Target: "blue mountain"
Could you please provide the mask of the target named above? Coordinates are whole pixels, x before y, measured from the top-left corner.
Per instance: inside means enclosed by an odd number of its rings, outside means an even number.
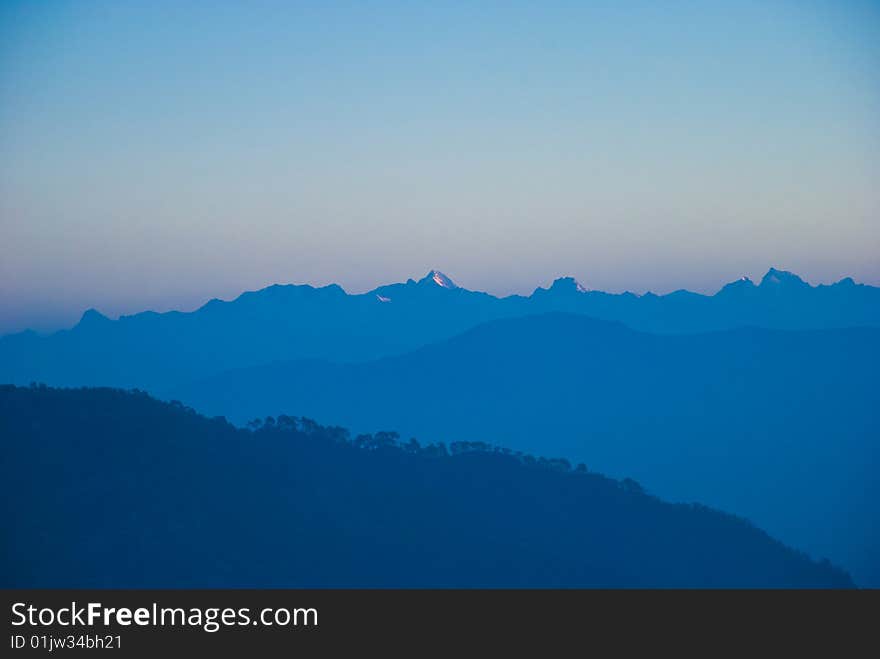
[[[850,576],[826,562],[818,563],[776,541],[746,521],[702,506],[668,504],[643,493],[636,483],[615,481],[556,460],[535,459],[479,445],[421,446],[413,442],[399,443],[391,432],[352,438],[341,428],[321,426],[310,420],[279,417],[248,431],[136,392],[101,389],[0,388],[0,492],[11,505],[4,514],[4,532],[14,541],[4,543],[0,587],[195,588],[252,587],[852,587]]]
[[[880,485],[876,470],[880,444],[880,327],[790,331],[749,328],[692,334],[659,334],[637,331],[621,323],[556,312],[488,322],[453,338],[401,355],[352,365],[316,360],[281,362],[223,373],[164,393],[207,413],[224,415],[236,422],[280,413],[309,416],[365,432],[389,427],[424,441],[456,440],[489,442],[524,451],[564,456],[614,477],[633,477],[655,494],[675,501],[700,501],[749,518],[785,542],[841,564],[862,584],[880,585]]]
[[[383,286],[364,294],[349,295],[339,286],[276,285],[243,294],[231,302],[212,300],[194,312],[141,313],[112,320],[93,310],[86,311],[75,327],[44,337],[28,332],[0,338],[0,382],[25,384],[35,381],[64,385],[104,385],[161,388],[228,370],[281,360],[318,359],[347,362],[364,361],[411,351],[426,344],[444,340],[490,320],[561,311],[621,322],[635,329],[668,333],[684,333],[752,326],[782,329],[812,329],[859,326],[880,326],[880,288],[856,284],[849,278],[830,286],[810,286],[793,274],[771,269],[757,286],[746,279],[728,285],[712,297],[681,291],[662,296],[606,293],[586,290],[571,278],[558,279],[547,289],[538,288],[531,296],[498,297],[457,287],[450,278],[434,269],[420,280]]]

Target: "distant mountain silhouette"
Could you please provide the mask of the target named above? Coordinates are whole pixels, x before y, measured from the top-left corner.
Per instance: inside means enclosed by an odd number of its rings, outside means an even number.
[[[830,286],[810,286],[795,275],[771,269],[757,286],[746,280],[727,285],[713,297],[680,291],[663,296],[603,293],[584,289],[572,278],[557,279],[549,289],[538,289],[530,296],[497,297],[457,287],[448,276],[434,270],[418,281],[383,286],[364,294],[350,295],[337,285],[322,287],[277,285],[244,294],[229,303],[213,299],[195,312],[142,313],[111,320],[90,309],[75,327],[44,338],[30,332],[0,338],[0,382],[26,384],[32,381],[71,385],[92,384],[157,388],[233,369],[279,360],[316,359],[351,362],[403,353],[453,336],[487,321],[560,310],[625,323],[633,328],[661,332],[693,332],[749,326],[790,329],[809,329],[856,326],[880,326],[880,288],[856,284],[849,278]]]
[[[851,587],[849,576],[827,563],[815,563],[742,520],[701,506],[667,504],[642,493],[637,483],[615,481],[557,462],[507,454],[479,445],[427,446],[398,442],[391,432],[349,439],[343,429],[322,427],[309,420],[280,417],[249,431],[235,428],[221,419],[207,419],[177,404],[160,403],[144,394],[104,389],[62,390],[0,386],[0,434],[3,438],[0,483],[5,502],[16,502],[4,512],[5,541],[0,569],[0,585],[7,587],[325,587],[366,586],[807,587]]]
[[[561,455],[616,477],[631,476],[664,499],[701,501],[750,518],[781,540],[820,556],[827,556],[854,573],[857,582],[880,586],[880,482],[876,472],[880,450],[880,328],[797,331],[746,329],[688,335],[645,334],[622,325],[571,314],[554,313],[486,323],[457,337],[401,356],[348,365],[314,361],[287,362],[228,372],[167,393],[209,414],[223,414],[236,421],[278,413],[307,415],[361,431],[389,427],[431,442],[446,439],[487,441],[526,451]]]

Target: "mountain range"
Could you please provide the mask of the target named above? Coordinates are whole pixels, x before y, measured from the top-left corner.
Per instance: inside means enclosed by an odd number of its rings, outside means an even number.
[[[275,285],[228,301],[212,300],[194,312],[141,313],[112,320],[90,309],[75,327],[42,337],[30,331],[0,338],[0,383],[139,388],[241,425],[255,416],[300,415],[366,432],[390,428],[428,442],[459,440],[490,443],[532,453],[560,455],[617,478],[635,478],[654,494],[677,502],[698,501],[746,517],[787,543],[845,567],[860,585],[880,586],[880,489],[876,473],[880,440],[880,386],[880,289],[844,279],[830,286],[811,286],[794,274],[771,268],[758,284],[742,279],[709,296],[682,291],[661,295],[611,294],[588,290],[570,277],[526,296],[498,297],[462,288],[436,269],[424,277],[351,296],[338,286]]]
[[[364,294],[350,295],[337,285],[316,288],[306,285],[277,285],[244,294],[229,302],[213,299],[194,312],[145,312],[112,320],[93,310],[86,311],[76,327],[46,336],[25,332],[0,338],[0,382],[24,384],[34,381],[63,385],[105,385],[135,387],[165,387],[239,367],[253,366],[273,361],[314,358],[345,362],[362,361],[408,352],[426,344],[444,340],[487,321],[557,311],[622,322],[635,329],[667,333],[689,333],[753,326],[781,329],[812,329],[880,325],[880,288],[857,284],[848,278],[829,286],[811,286],[792,273],[770,269],[757,285],[746,279],[729,284],[711,297],[681,290],[667,295],[611,294],[587,290],[571,278],[559,278],[548,289],[538,288],[532,295],[500,298],[456,286],[451,279],[434,269],[421,280],[383,286]]]

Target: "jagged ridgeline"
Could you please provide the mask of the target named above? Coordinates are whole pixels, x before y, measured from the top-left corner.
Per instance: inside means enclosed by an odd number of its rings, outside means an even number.
[[[697,505],[667,504],[644,493],[635,482],[612,480],[559,460],[541,460],[476,443],[422,446],[387,432],[350,438],[346,430],[292,417],[280,417],[241,428],[200,415],[182,405],[157,401],[144,393],[105,389],[1,388],[0,393],[0,434],[3,438],[0,482],[7,505],[2,587],[457,586],[738,587],[851,587],[847,574],[790,549],[741,519]]]
[[[316,288],[306,285],[278,285],[243,294],[233,301],[212,300],[194,312],[145,312],[112,320],[91,309],[74,328],[43,337],[27,332],[0,338],[0,383],[27,384],[32,381],[71,386],[93,385],[147,388],[152,392],[231,369],[282,360],[319,359],[350,362],[368,360],[410,351],[429,343],[444,340],[487,321],[557,311],[622,322],[633,328],[653,332],[696,332],[752,326],[781,329],[814,329],[880,325],[880,288],[857,284],[850,277],[831,285],[811,286],[792,273],[770,269],[758,285],[745,278],[726,286],[712,297],[680,290],[666,295],[611,294],[588,289],[569,277],[559,278],[548,288],[537,288],[531,296],[498,297],[460,287],[444,274],[434,269],[421,279],[383,286],[362,294],[349,294],[337,285]]]

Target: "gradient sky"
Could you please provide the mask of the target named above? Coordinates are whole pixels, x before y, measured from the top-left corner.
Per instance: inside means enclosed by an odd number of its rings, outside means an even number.
[[[771,265],[796,271],[814,284],[847,276],[880,285],[880,3],[874,2],[459,2],[277,2],[6,2],[0,3],[0,332],[71,325],[88,306],[112,316],[144,309],[193,308],[211,297],[227,297],[274,282],[339,283],[354,293],[440,268],[462,285],[499,294],[530,291],[568,273],[593,289],[667,292],[682,287],[709,293],[741,275],[758,277]]]

